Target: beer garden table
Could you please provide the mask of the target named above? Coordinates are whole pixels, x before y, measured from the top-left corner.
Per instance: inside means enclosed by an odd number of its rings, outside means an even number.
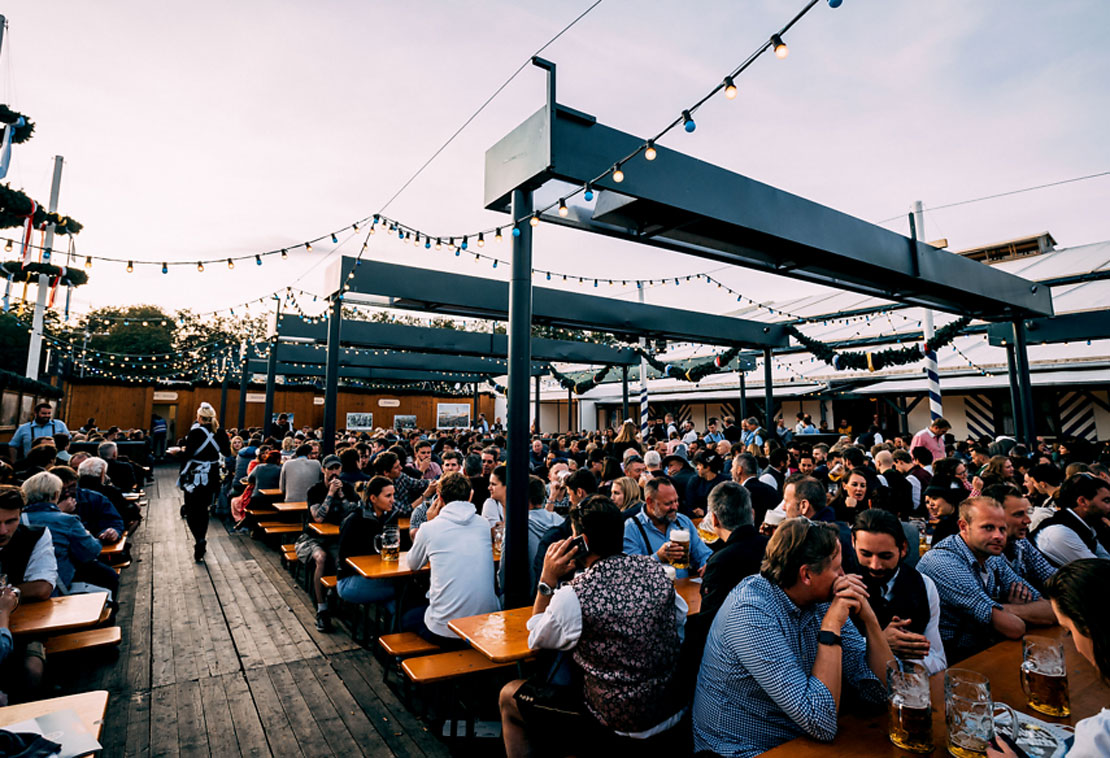
[[[124,554],[124,550],[127,543],[127,538],[125,534],[116,542],[102,545],[101,556],[107,559],[111,562],[115,562],[120,557]]]
[[[19,704],[0,708],[0,727],[36,718],[59,711],[70,709],[76,712],[81,722],[91,735],[99,739],[104,716],[106,711],[109,694],[105,689],[89,692]]]
[[[409,576],[420,573],[430,573],[430,564],[427,563],[417,571],[409,570],[406,559],[408,552],[400,552],[398,561],[383,561],[380,555],[374,555],[356,556],[347,558],[347,563],[361,576],[368,579],[390,579]]]
[[[335,537],[339,535],[340,531],[340,525],[325,522],[323,523],[310,523],[308,526],[309,529],[318,534],[325,537]]]
[[[308,512],[308,506],[306,501],[291,501],[289,502],[277,502],[272,504],[272,507],[279,512]]]
[[[10,630],[13,635],[30,634],[47,635],[91,626],[97,623],[103,611],[108,598],[108,592],[97,592],[52,598],[42,601],[21,604],[10,616]]]
[[[1060,638],[1065,650],[1071,716],[1058,719],[1041,714],[1029,708],[1021,686],[1019,671],[1022,660],[1022,644],[1020,640],[1005,640],[950,667],[976,671],[989,677],[993,701],[1008,704],[1018,712],[1033,716],[1045,722],[1073,725],[1078,721],[1093,715],[1110,703],[1110,687],[1100,681],[1097,670],[1076,651],[1070,635],[1061,626],[1034,628],[1029,635]],[[888,716],[884,710],[880,715],[865,717],[841,713],[839,720],[837,737],[830,743],[821,743],[806,737],[799,737],[764,753],[765,758],[801,758],[843,756],[896,757],[903,758],[914,755],[893,745],[888,738]],[[931,677],[931,704],[933,719],[934,756],[946,755],[947,740],[944,704],[944,671]]]

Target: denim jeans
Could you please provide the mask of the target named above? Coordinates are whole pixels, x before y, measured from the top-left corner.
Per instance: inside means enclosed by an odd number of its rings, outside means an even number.
[[[347,602],[358,604],[379,604],[384,603],[391,612],[394,607],[395,589],[391,581],[385,580],[371,580],[361,576],[351,575],[338,580],[337,589],[340,598]]]

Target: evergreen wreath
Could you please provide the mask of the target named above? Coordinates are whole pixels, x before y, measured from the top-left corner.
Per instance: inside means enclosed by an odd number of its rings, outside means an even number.
[[[740,352],[740,348],[732,348],[712,359],[685,369],[675,365],[664,363],[637,346],[636,351],[655,369],[667,377],[674,378],[694,383],[700,382],[704,378],[726,369]]]
[[[963,316],[936,331],[931,342],[901,347],[893,347],[878,351],[838,352],[826,344],[808,336],[792,325],[786,325],[787,332],[792,336],[817,358],[839,370],[862,370],[877,371],[888,367],[905,365],[920,360],[928,349],[935,351],[951,343],[972,320],[970,316]]]
[[[10,228],[23,226],[32,208],[32,199],[21,191],[12,189],[9,185],[3,183],[0,187],[0,228]],[[75,234],[80,232],[84,226],[70,217],[55,213],[47,212],[41,204],[36,204],[32,222],[34,227],[38,228],[49,222],[54,223],[56,234]]]
[[[591,378],[581,382],[576,382],[570,377],[560,372],[553,367],[550,367],[551,374],[559,383],[563,388],[574,392],[574,394],[580,395],[591,390],[598,385],[603,382],[614,366],[609,365],[604,367],[595,373]]]
[[[62,277],[61,284],[67,286],[81,286],[88,282],[88,274],[79,268],[67,267],[61,267],[43,263],[33,262],[22,265],[19,260],[0,263],[0,275],[4,278],[11,277],[12,281],[20,283],[34,279],[40,274],[44,274],[51,278]]]
[[[12,144],[21,144],[27,141],[33,134],[35,127],[35,123],[23,114],[12,110],[5,105],[0,104],[0,122],[10,126],[15,124],[20,118],[24,118],[24,125],[13,127]]]

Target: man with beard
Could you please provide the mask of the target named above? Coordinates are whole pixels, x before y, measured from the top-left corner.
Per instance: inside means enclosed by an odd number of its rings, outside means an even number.
[[[907,539],[902,526],[895,514],[879,509],[870,509],[859,514],[852,528],[852,542],[859,569],[869,595],[868,599],[894,655],[904,659],[919,659],[931,675],[948,667],[939,631],[940,613],[940,599],[935,583],[903,562],[907,554]]]
[[[1053,624],[1057,622],[1051,607],[1033,587],[1019,577],[1001,556],[1006,542],[1006,519],[1004,509],[993,499],[981,496],[966,499],[959,506],[958,533],[941,540],[921,558],[917,568],[936,583],[941,601],[941,635],[949,663],[955,663],[990,646],[1000,638],[1019,639],[1024,635],[1028,624]]]
[[[624,552],[629,555],[650,555],[663,564],[679,560],[688,551],[688,568],[677,568],[677,578],[685,578],[692,573],[699,576],[703,573],[705,564],[712,552],[703,542],[690,518],[678,512],[679,500],[676,489],[669,478],[660,476],[647,481],[645,489],[645,504],[640,513],[626,521],[624,535]],[[686,531],[689,545],[685,547],[671,538],[674,531]]]
[[[1056,572],[1056,568],[1045,557],[1027,538],[1031,521],[1030,516],[1031,506],[1018,487],[1007,483],[988,486],[983,494],[1002,504],[1007,519],[1007,540],[1003,556],[1017,575],[1036,588],[1039,592],[1043,592],[1045,582]]]

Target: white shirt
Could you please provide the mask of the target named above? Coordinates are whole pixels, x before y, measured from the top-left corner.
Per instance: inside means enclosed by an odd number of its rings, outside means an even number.
[[[1075,737],[1072,747],[1067,753],[1067,758],[1104,758],[1110,754],[1110,710],[1104,708],[1098,713],[1093,716],[1079,721],[1075,727]]]
[[[939,633],[940,607],[939,593],[934,582],[929,576],[921,574],[924,581],[929,607],[929,620],[923,633],[930,645],[930,652],[920,662],[927,670],[930,675],[940,672],[948,668],[942,640]],[[893,594],[893,587],[898,574],[896,573],[885,587],[883,593],[886,600],[891,601]],[[898,570],[916,571],[913,567],[903,566]]]
[[[772,487],[777,491],[779,488],[778,480],[769,472],[765,472],[757,479],[760,481]]]
[[[1030,532],[1036,529],[1042,522],[1055,515],[1056,511],[1053,507],[1042,506],[1033,507],[1029,513],[1031,522],[1028,528]]]
[[[424,615],[425,626],[433,633],[448,638],[458,637],[447,625],[450,620],[497,611],[499,605],[494,589],[494,569],[492,557],[492,540],[488,521],[476,513],[470,501],[453,501],[444,506],[436,518],[422,524],[405,559],[410,570],[419,570],[426,562],[431,564],[429,605]]]
[[[489,523],[491,527],[496,525],[504,521],[504,507],[495,499],[491,497],[485,500],[481,514]]]
[[[59,580],[56,555],[53,546],[52,535],[49,528],[44,528],[44,532],[37,542],[32,551],[21,582],[16,583],[27,583],[40,580],[49,582],[52,588],[58,588]]]
[[[919,507],[922,501],[921,498],[921,481],[915,476],[905,475],[905,478],[908,482],[911,488],[911,493],[912,509],[915,510]]]
[[[694,430],[690,430],[682,436],[682,442],[688,445],[689,444],[697,440],[697,432]]]
[[[1056,524],[1045,527],[1036,534],[1036,547],[1057,565],[1061,566],[1076,560],[1088,558],[1110,559],[1110,554],[1101,545],[1096,543],[1096,551],[1092,552],[1074,530],[1062,524]],[[1076,521],[1082,523],[1082,528],[1088,529],[1092,535],[1096,532],[1076,515]]]

